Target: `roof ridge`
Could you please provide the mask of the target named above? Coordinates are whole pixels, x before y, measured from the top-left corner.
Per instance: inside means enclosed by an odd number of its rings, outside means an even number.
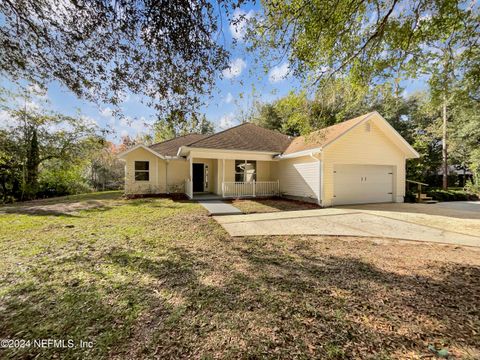
[[[194,145],[198,142],[202,141],[207,140],[210,138],[229,131],[242,126],[247,125],[252,125],[263,130],[269,131],[277,134],[289,139],[291,139],[296,138],[285,134],[284,134],[279,131],[265,128],[265,127],[260,126],[251,122],[247,121],[248,122],[244,122],[232,127],[221,131],[210,135],[204,138],[197,140],[193,142],[186,146],[189,146]]]
[[[303,136],[307,136],[311,134],[319,131],[323,131],[336,126],[339,125],[343,124],[350,121],[356,120],[360,121],[359,117],[360,118],[363,118],[360,120],[362,120],[366,117],[367,117],[376,112],[377,111],[374,111],[364,114],[339,122],[332,125],[327,126],[313,131],[308,134],[302,135]]]
[[[177,136],[171,139],[166,140],[152,144],[147,147],[150,147],[156,145],[162,144],[175,140],[192,135],[203,135],[205,134],[195,133],[190,133],[188,134]]]
[[[249,122],[244,122],[237,125],[227,129],[221,131],[207,136],[205,138],[198,140],[195,141],[189,144],[188,146],[193,145],[197,142],[201,141],[206,140],[212,137],[226,132],[233,129],[248,124],[252,124]]]

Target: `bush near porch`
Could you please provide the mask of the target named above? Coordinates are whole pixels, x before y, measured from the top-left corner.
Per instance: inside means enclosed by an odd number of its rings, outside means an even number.
[[[466,191],[462,188],[452,188],[445,190],[438,188],[426,189],[427,195],[432,197],[434,200],[441,201],[471,201],[479,199],[478,195]]]

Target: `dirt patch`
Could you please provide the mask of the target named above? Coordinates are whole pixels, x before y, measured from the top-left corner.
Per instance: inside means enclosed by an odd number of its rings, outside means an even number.
[[[303,210],[316,209],[320,208],[317,204],[306,202],[294,200],[279,198],[269,198],[265,199],[237,199],[231,201],[232,205],[240,209],[243,213],[247,214],[258,213],[264,213],[284,211],[290,211]]]
[[[88,202],[64,203],[57,204],[28,206],[22,206],[4,207],[0,208],[0,214],[5,213],[3,214],[13,213],[35,215],[71,215],[76,213],[79,211],[105,207],[105,203],[100,201],[92,201]]]

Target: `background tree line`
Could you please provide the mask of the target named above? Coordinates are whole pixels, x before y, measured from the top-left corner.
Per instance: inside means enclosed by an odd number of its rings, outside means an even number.
[[[293,136],[302,135],[375,110],[379,112],[421,155],[420,159],[409,160],[407,164],[407,178],[428,183],[433,186],[441,186],[442,162],[443,117],[442,109],[434,95],[429,91],[418,92],[407,96],[394,84],[388,83],[372,86],[357,86],[346,77],[333,80],[310,96],[304,91],[290,93],[286,96],[270,103],[257,102],[253,112],[247,119],[264,127]],[[473,182],[467,183],[464,176],[457,177],[454,173],[450,177],[450,186],[468,186],[471,190],[478,191],[480,176],[480,103],[459,90],[450,100],[448,119],[448,141],[450,157],[448,163],[462,174],[468,171],[473,173]]]
[[[0,124],[0,202],[7,202],[88,192],[121,189],[124,184],[124,164],[116,157],[119,153],[139,144],[152,144],[190,133],[210,134],[214,132],[213,123],[207,120],[205,116],[176,114],[189,117],[176,122],[159,119],[155,122],[150,132],[133,137],[123,136],[119,145],[107,140],[107,135],[111,132],[100,128],[90,119],[83,116],[69,116],[49,110],[35,103],[35,92],[25,90],[22,94],[14,94],[5,90],[0,91],[0,108],[6,116]]]
[[[15,102],[5,91],[0,105],[6,118],[0,125],[0,201],[6,202],[72,194],[98,190],[118,189],[123,186],[124,166],[116,157],[117,153],[122,150],[123,146],[117,146],[106,140],[99,128],[89,120],[81,116],[68,116],[50,111],[34,105],[29,94],[22,95],[24,107]]]

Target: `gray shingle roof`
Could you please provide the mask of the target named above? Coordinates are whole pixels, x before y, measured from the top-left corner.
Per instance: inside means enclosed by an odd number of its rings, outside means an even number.
[[[148,147],[156,152],[162,155],[167,156],[176,156],[179,148],[182,146],[187,146],[194,142],[209,136],[210,135],[194,134],[187,134],[189,135],[182,136],[169,140],[151,145]]]
[[[189,147],[234,150],[268,152],[281,153],[286,150],[292,140],[290,137],[279,132],[263,128],[251,123],[245,123],[240,125],[201,139],[190,144]]]

